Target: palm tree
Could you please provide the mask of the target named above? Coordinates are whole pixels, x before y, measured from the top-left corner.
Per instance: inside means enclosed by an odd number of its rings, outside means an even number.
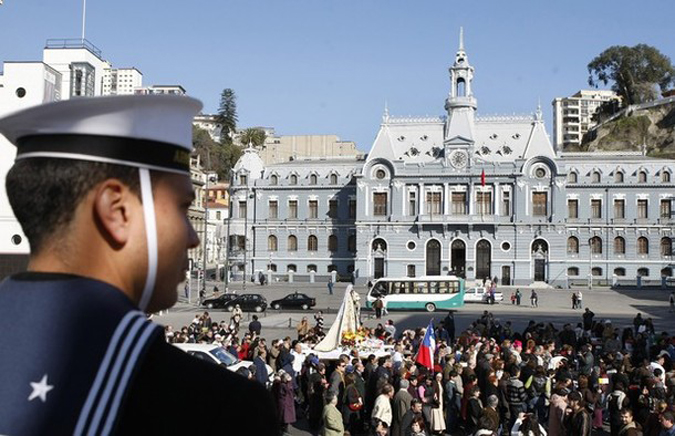
[[[258,147],[264,144],[266,138],[266,134],[264,130],[260,128],[247,128],[240,132],[239,143],[246,145],[251,145],[255,147]]]

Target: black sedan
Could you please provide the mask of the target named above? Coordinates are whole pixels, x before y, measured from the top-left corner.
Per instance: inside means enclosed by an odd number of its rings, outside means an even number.
[[[295,292],[297,293],[290,294],[281,299],[275,300],[271,302],[271,307],[274,309],[297,309],[308,310],[316,305],[316,300],[307,296],[306,294],[299,293]]]
[[[248,311],[263,312],[267,307],[267,301],[262,295],[258,294],[243,294],[238,296],[234,299],[228,302],[225,306],[226,310],[233,311],[237,304],[239,305],[242,311]]]
[[[214,298],[204,300],[202,305],[210,309],[217,308],[222,308],[226,307],[227,303],[238,297],[236,294],[223,294],[219,296]]]

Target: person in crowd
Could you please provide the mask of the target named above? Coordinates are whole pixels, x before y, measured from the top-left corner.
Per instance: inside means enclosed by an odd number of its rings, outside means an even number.
[[[583,294],[581,290],[580,289],[577,293],[577,308],[579,309],[583,309]]]
[[[374,428],[377,428],[380,423],[385,423],[388,430],[391,425],[393,415],[391,405],[391,400],[394,395],[394,390],[393,386],[387,383],[382,387],[380,395],[376,399],[371,416],[372,424]]]
[[[343,422],[343,418],[336,406],[338,401],[337,396],[332,392],[328,392],[326,400],[326,404],[323,409],[322,416],[322,424],[320,432],[320,436],[344,436],[345,428]]]
[[[426,430],[426,426],[423,418],[420,416],[414,418],[411,424],[406,436],[429,436]]]
[[[585,406],[585,403],[580,392],[576,391],[569,394],[568,401],[569,405],[564,422],[564,426],[568,429],[569,434],[581,436],[590,436],[592,429],[592,420],[590,415]]]
[[[530,297],[531,305],[531,307],[538,307],[538,296],[537,292],[533,289],[532,289]]]
[[[539,422],[534,414],[528,414],[521,412],[515,421],[511,431],[511,436],[545,436],[548,434]],[[576,433],[570,433],[570,435],[576,436]]]
[[[424,423],[422,412],[422,402],[418,399],[413,398],[410,403],[410,407],[402,417],[400,422],[401,436],[407,436],[412,423],[416,418],[421,418]]]
[[[279,413],[279,420],[281,424],[282,431],[288,432],[288,426],[296,421],[296,414],[294,397],[293,378],[291,375],[282,370],[281,370],[274,382],[276,387],[277,409]]]
[[[409,383],[407,379],[402,379],[399,384],[399,389],[396,393],[393,400],[391,434],[393,436],[404,436],[404,428],[402,424],[403,419],[406,414],[411,408],[412,397],[408,391]]]
[[[318,311],[314,316],[315,322],[316,323],[315,328],[319,333],[322,333],[324,328],[324,319],[322,311]]]
[[[255,335],[256,337],[261,335],[261,324],[259,320],[257,315],[252,315],[252,320],[249,324],[248,328],[250,333]]]
[[[621,411],[622,428],[619,431],[619,436],[642,436],[642,428],[639,423],[634,421],[633,412],[630,408],[626,408]]]
[[[298,337],[298,341],[302,341],[301,342],[306,340],[311,330],[308,322],[307,317],[303,316],[301,320],[296,327]]]
[[[675,417],[672,411],[666,411],[660,416],[660,421],[662,428],[661,433],[660,431],[659,436],[675,436]]]

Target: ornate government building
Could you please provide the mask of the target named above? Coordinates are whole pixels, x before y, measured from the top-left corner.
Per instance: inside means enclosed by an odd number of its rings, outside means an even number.
[[[450,91],[445,102],[447,116],[439,118],[396,118],[385,112],[376,138],[367,157],[299,159],[266,167],[255,150],[248,148],[236,166],[232,194],[229,265],[237,274],[263,272],[281,280],[326,280],[334,270],[340,279],[354,275],[358,284],[382,276],[394,277],[455,274],[473,280],[496,277],[500,284],[521,286],[543,281],[553,286],[593,283],[658,283],[672,274],[673,202],[675,161],[645,157],[640,153],[607,154],[597,153],[556,153],[545,130],[540,108],[530,117],[476,117],[477,102],[473,92],[474,70],[461,42],[450,72]]]

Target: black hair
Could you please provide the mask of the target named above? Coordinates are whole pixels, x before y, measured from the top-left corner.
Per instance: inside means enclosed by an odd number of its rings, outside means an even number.
[[[32,158],[17,160],[6,176],[6,188],[9,200],[15,215],[28,239],[32,254],[38,253],[50,237],[61,233],[72,221],[76,208],[92,188],[104,181],[112,178],[117,179],[129,187],[132,192],[140,198],[140,182],[137,168],[112,164],[65,159],[45,158]]]

